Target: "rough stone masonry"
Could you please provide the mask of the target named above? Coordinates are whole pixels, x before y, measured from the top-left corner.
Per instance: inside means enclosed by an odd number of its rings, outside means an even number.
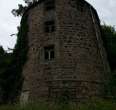
[[[28,15],[27,21],[28,25],[28,37],[28,44],[29,48],[28,55],[28,59],[23,69],[23,74],[25,78],[23,85],[21,97],[21,101],[25,102],[29,100],[33,101],[42,99],[49,100],[65,98],[65,99],[75,101],[86,99],[93,97],[101,97],[103,92],[104,83],[106,79],[105,77],[108,73],[110,71],[105,50],[103,45],[100,28],[100,23],[99,18],[96,11],[90,4],[83,0],[40,0],[35,4],[31,5],[24,14]]]

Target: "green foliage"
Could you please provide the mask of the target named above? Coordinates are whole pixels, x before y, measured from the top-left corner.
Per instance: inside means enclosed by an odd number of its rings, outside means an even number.
[[[83,104],[80,105],[79,110],[116,110],[116,103],[112,101],[109,101],[101,99],[94,99],[96,100],[92,100],[87,103]]]
[[[116,33],[115,28],[111,26],[103,25],[102,28],[102,33],[103,35],[102,36],[104,41],[104,45],[105,45],[108,56],[109,64],[110,62],[111,69],[115,69],[116,68],[115,64],[116,66]]]
[[[116,103],[111,101],[104,100],[98,99],[94,99],[96,100],[89,101],[85,103],[77,103],[79,104],[73,103],[63,104],[51,103],[45,102],[31,103],[24,106],[16,105],[11,105],[13,106],[9,105],[2,106],[1,105],[0,110],[116,110]]]
[[[12,14],[15,16],[22,16],[25,11],[27,7],[22,5],[23,4],[19,4],[18,7],[18,9],[14,9],[12,10]]]
[[[18,4],[18,9],[14,9],[12,10],[12,14],[15,16],[22,16],[28,7],[35,3],[36,2],[40,0],[22,0],[24,1],[26,5],[24,7],[22,4]]]
[[[116,73],[115,72],[110,74],[111,75],[108,81],[107,80],[107,84],[105,86],[105,95],[109,98],[116,101]]]
[[[106,85],[105,88],[106,91],[105,91],[107,95],[111,98],[116,99],[116,73],[114,72],[113,72],[116,68],[116,32],[114,27],[106,25],[103,25],[102,28],[102,34],[104,35],[102,35],[104,43],[104,45],[106,49],[107,54],[109,62],[112,72],[110,73],[109,80],[108,80]]]
[[[29,5],[34,3],[40,0],[24,0],[25,3],[29,6]]]
[[[2,80],[0,84],[2,89],[3,93],[1,98],[3,103],[7,103],[16,101],[16,98],[20,93],[22,87],[23,77],[21,73],[22,73],[22,69],[25,62],[26,62],[27,56],[28,47],[27,44],[28,46],[27,35],[28,28],[27,21],[27,15],[26,15],[22,17],[21,24],[17,37],[17,42],[14,50],[12,55],[12,59],[10,63],[2,74],[0,74],[0,77]]]
[[[6,53],[2,47],[0,47],[0,72],[1,74],[3,69],[4,71],[9,64],[10,64],[11,60],[11,54],[10,53]]]
[[[2,46],[0,46],[0,56],[4,54],[5,52]]]
[[[13,97],[13,101],[20,93],[20,91],[22,87],[23,78],[22,74],[22,70],[25,63],[27,59],[28,43],[27,33],[28,31],[27,16],[28,15],[24,15],[22,18],[19,31],[17,37],[17,41],[13,54],[13,58],[14,58],[11,66],[12,70],[11,68],[12,76],[14,77],[13,79],[13,83],[10,85],[14,84],[13,88],[11,90],[10,101]],[[14,65],[15,63],[15,67]]]
[[[12,61],[12,53],[9,53],[5,52],[3,48],[1,46],[0,48],[0,104],[2,102],[2,98],[4,90],[3,92],[3,88],[4,84],[6,81],[7,80],[2,78],[4,77],[2,77],[6,71],[7,67],[8,68]]]
[[[14,60],[14,62],[17,62],[18,64],[23,65],[25,63],[27,54],[28,46],[28,40],[27,36],[28,28],[27,19],[27,15],[24,15],[22,18],[19,30],[17,37],[17,40],[13,54]]]

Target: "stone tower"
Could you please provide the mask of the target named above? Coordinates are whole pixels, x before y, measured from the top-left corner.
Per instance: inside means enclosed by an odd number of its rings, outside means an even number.
[[[100,25],[99,19],[95,9],[89,4],[83,0],[40,0],[35,4],[31,5],[24,14],[28,15],[27,21],[28,25],[28,44],[29,48],[28,53],[28,59],[23,69],[23,74],[25,78],[22,89],[21,100],[25,101],[29,100],[50,99],[58,99],[66,96],[69,100],[70,99],[74,101],[80,100],[91,97],[98,96],[102,95],[104,80],[105,82],[105,75],[109,72],[109,68],[107,60],[106,55],[101,38]]]

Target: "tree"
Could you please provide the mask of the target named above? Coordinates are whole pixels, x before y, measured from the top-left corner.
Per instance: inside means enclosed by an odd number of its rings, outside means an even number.
[[[12,14],[15,16],[22,16],[25,11],[27,7],[28,6],[23,6],[22,4],[18,4],[18,9],[14,9],[12,10]]]
[[[29,5],[34,3],[40,0],[24,0],[25,3]]]
[[[0,105],[3,101],[3,98],[5,95],[4,96],[5,92],[9,92],[4,90],[6,89],[4,89],[6,84],[7,86],[8,84],[8,78],[5,77],[9,77],[9,75],[4,73],[6,73],[6,71],[10,65],[12,60],[12,53],[9,53],[5,52],[5,51],[1,45],[0,47]]]
[[[116,66],[116,32],[114,27],[113,26],[103,25],[102,26],[102,38],[103,36],[104,45],[106,49],[108,58],[110,65],[110,66],[112,70],[116,68],[115,64]]]
[[[24,12],[25,12],[27,8],[36,2],[40,1],[38,0],[24,0],[24,1],[26,5],[24,7],[22,4],[18,4],[18,9],[14,9],[12,10],[12,14],[15,16],[22,16]]]
[[[104,45],[106,49],[107,54],[110,66],[112,71],[111,71],[109,80],[108,81],[105,88],[106,88],[106,94],[114,99],[116,99],[116,71],[115,73],[116,65],[116,32],[115,27],[106,25],[102,25],[102,35],[104,43]]]

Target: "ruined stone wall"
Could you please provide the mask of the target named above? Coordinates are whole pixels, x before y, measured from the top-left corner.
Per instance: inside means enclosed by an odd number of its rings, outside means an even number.
[[[105,73],[107,74],[109,70],[107,63],[106,54],[102,44],[101,36],[98,19],[97,19],[93,9],[87,2],[83,2],[82,7],[78,7],[78,2],[73,0],[56,0],[56,7],[54,10],[46,11],[45,12],[43,2],[35,7],[29,10],[28,13],[29,17],[28,18],[29,30],[28,34],[29,40],[29,44],[28,60],[24,67],[23,72],[25,79],[23,87],[23,91],[28,91],[29,98],[32,100],[37,100],[43,98],[47,99],[48,98],[60,98],[63,94],[68,93],[68,97],[74,100],[87,98],[94,96],[100,96],[102,92],[103,88],[102,89],[105,78]],[[44,61],[44,47],[48,45],[55,45],[55,57],[53,61]],[[50,19],[55,19],[56,31],[52,33],[44,33],[44,22]]]

